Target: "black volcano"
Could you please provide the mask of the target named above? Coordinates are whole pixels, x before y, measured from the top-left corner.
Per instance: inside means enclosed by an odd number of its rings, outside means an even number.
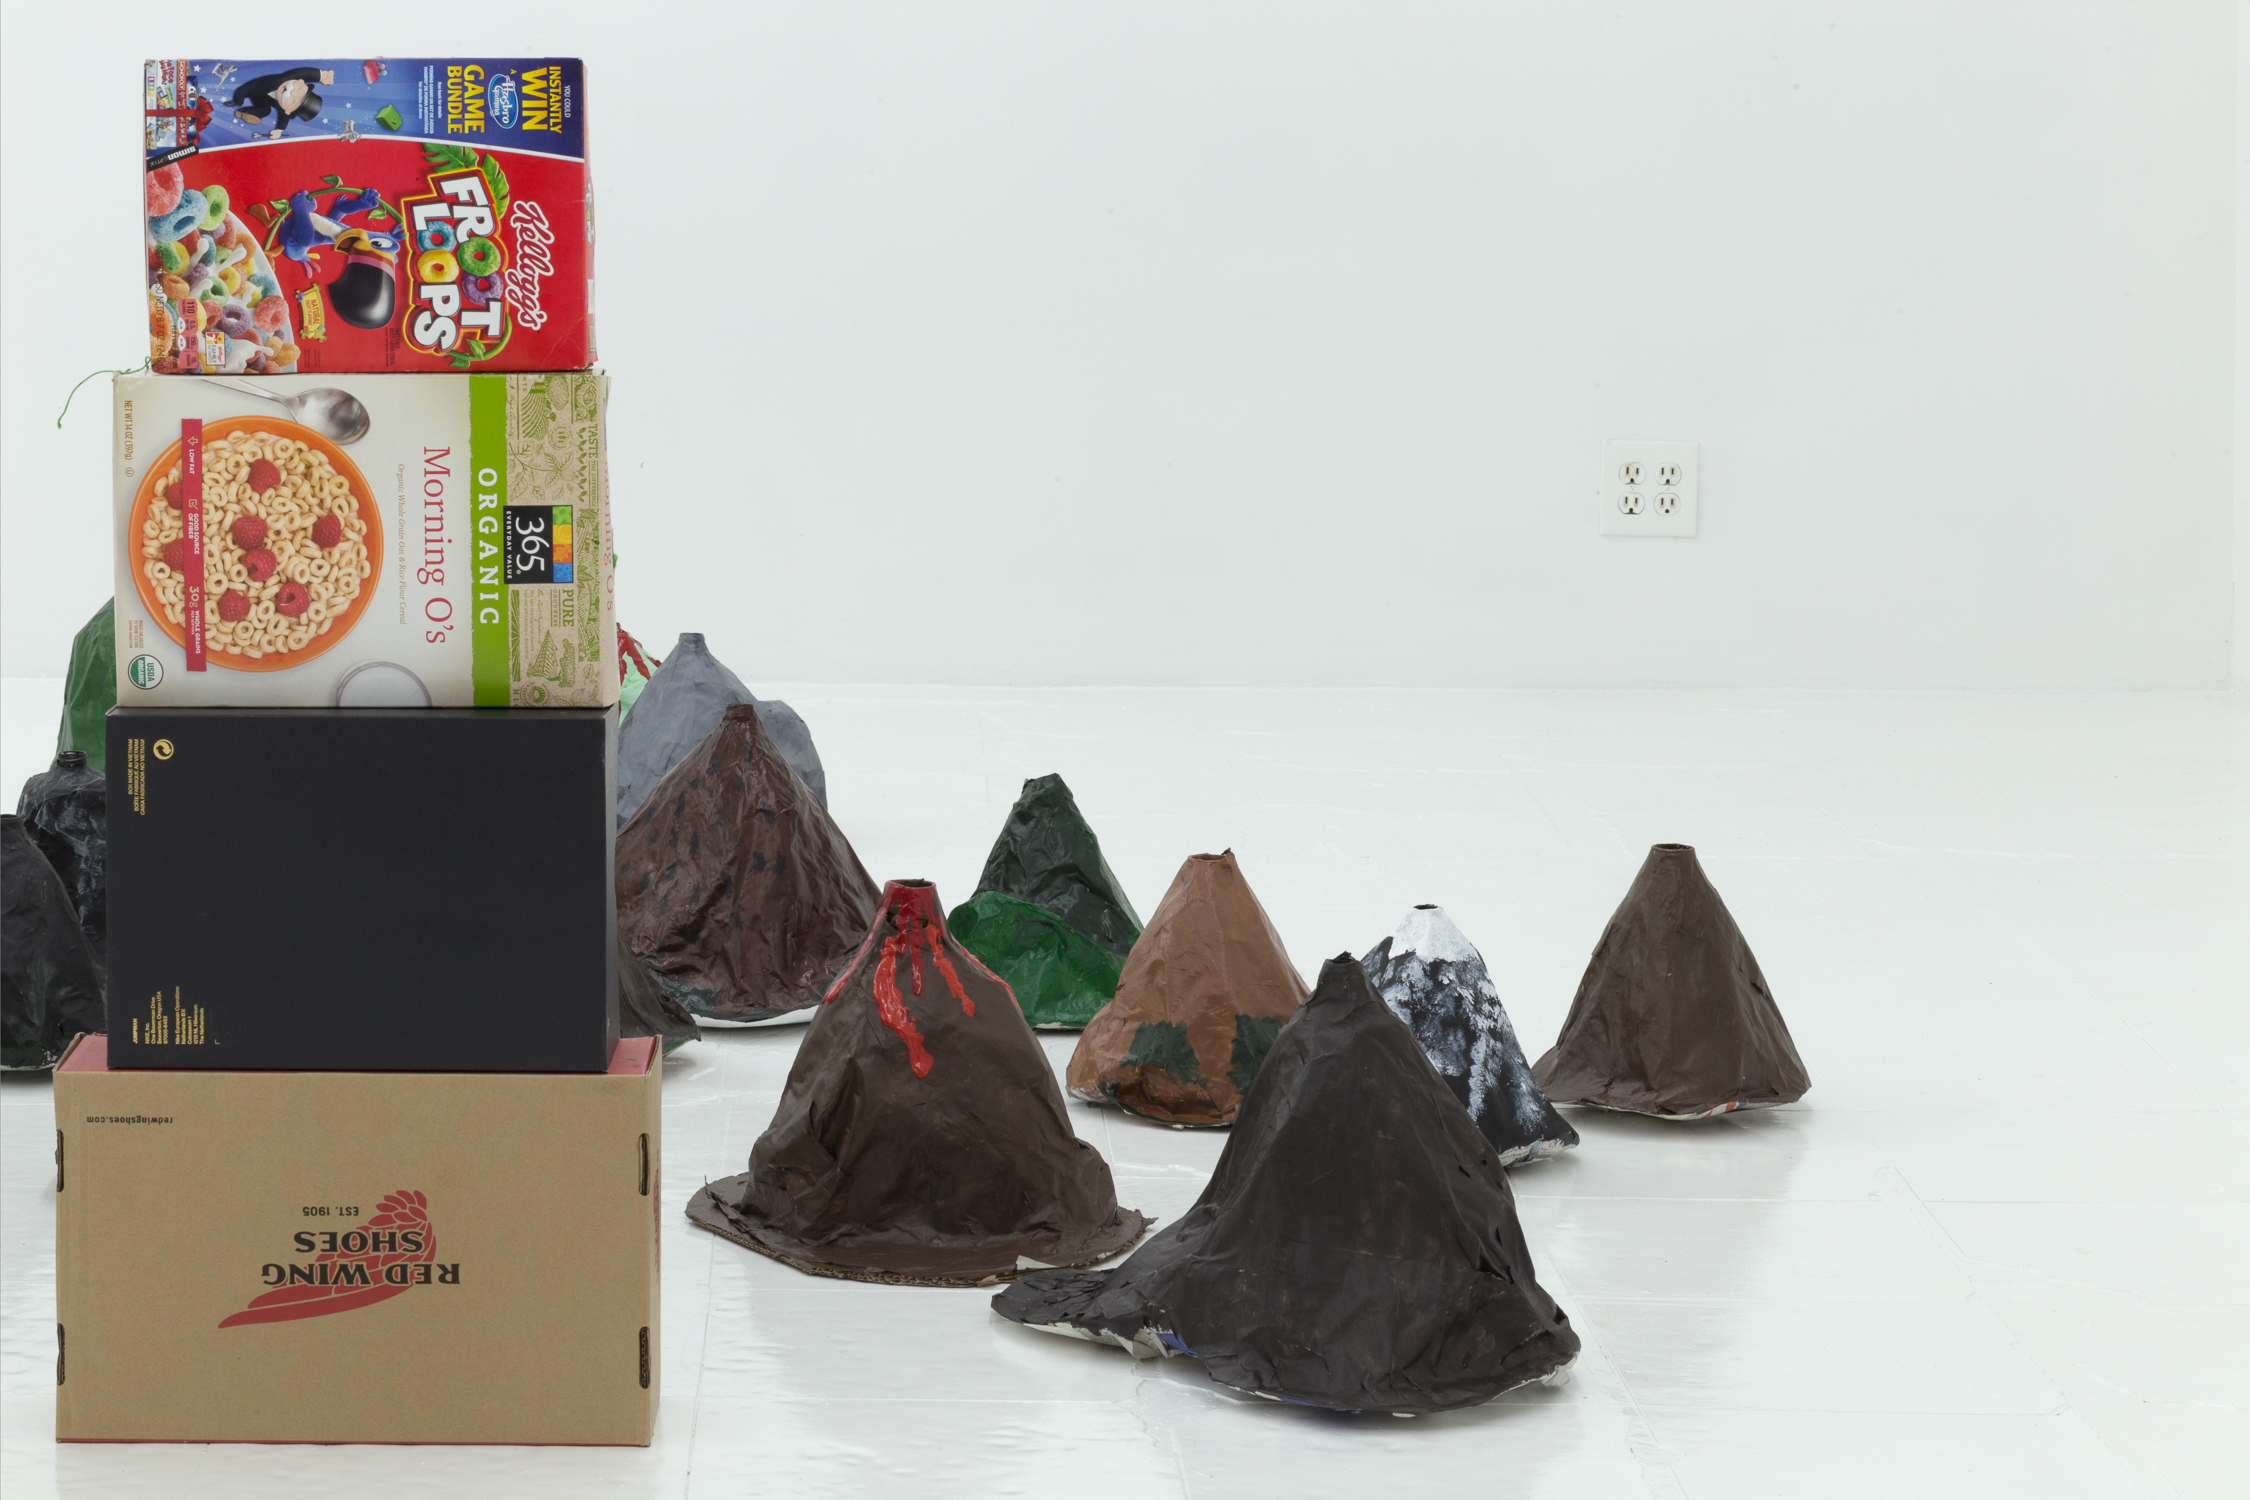
[[[1202,1360],[1213,1379],[1262,1396],[1340,1410],[1431,1412],[1472,1405],[1565,1368],[1580,1348],[1567,1318],[1538,1284],[1499,1157],[1349,953],[1327,961],[1312,995],[1280,1034],[1248,1093],[1209,1185],[1192,1209],[1111,1272],[1035,1272],[993,1299],[1000,1314],[1031,1326]]]
[[[90,767],[84,751],[60,751],[51,769],[28,779],[21,790],[17,815],[68,890],[81,927],[98,964],[106,967],[107,939],[106,873],[107,851],[106,775]]]
[[[15,815],[0,816],[0,1068],[37,1070],[52,1067],[75,1034],[104,1032],[106,1023],[101,976],[63,883]]]

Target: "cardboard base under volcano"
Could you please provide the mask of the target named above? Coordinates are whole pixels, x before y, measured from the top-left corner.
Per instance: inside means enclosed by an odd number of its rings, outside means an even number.
[[[1064,1322],[1026,1323],[1018,1325],[1029,1329],[1121,1349],[1136,1360],[1156,1358],[1196,1358],[1185,1348],[1175,1348],[1164,1342],[1167,1335],[1152,1334],[1145,1329],[1130,1340],[1103,1329],[1091,1329]],[[1535,1385],[1556,1388],[1569,1384],[1575,1373],[1577,1358],[1544,1375],[1530,1378],[1493,1394],[1492,1400]],[[1302,1404],[1275,1393],[1229,1387],[1240,1395],[1293,1405]],[[1362,1411],[1404,1417],[1420,1416],[1426,1413],[1411,1411],[1386,1411],[1381,1408],[1369,1408]]]
[[[713,1029],[747,1029],[804,1026],[812,1021],[818,1010],[817,1004],[758,1019],[742,1020],[694,1014],[699,1027]]]
[[[691,1198],[685,1211],[691,1222],[730,1241],[804,1273],[815,1276],[890,1285],[965,1288],[998,1286],[1036,1269],[1081,1269],[1099,1265],[1130,1251],[1142,1236],[1096,1257],[1059,1265],[1020,1259],[1014,1270],[959,1277],[924,1277],[842,1265],[833,1262],[808,1260],[757,1240],[735,1227],[715,1204],[714,1192],[731,1189],[739,1193],[750,1177],[745,1173],[704,1185]],[[962,1252],[964,1260],[978,1254],[990,1255],[990,1250]]]

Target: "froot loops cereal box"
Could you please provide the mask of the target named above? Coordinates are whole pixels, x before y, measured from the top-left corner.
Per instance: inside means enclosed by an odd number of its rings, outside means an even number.
[[[338,376],[186,381],[136,374],[115,383],[116,617],[119,703],[129,706],[414,708],[427,707],[608,707],[619,695],[603,421],[606,377],[582,373]]]
[[[587,162],[584,70],[578,59],[157,60],[145,62],[145,251],[152,369],[160,375],[564,371],[593,365],[592,204]]]

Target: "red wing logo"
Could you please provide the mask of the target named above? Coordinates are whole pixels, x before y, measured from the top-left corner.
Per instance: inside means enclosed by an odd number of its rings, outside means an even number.
[[[277,1288],[252,1300],[245,1310],[221,1321],[220,1328],[323,1316],[369,1306],[402,1294],[412,1285],[429,1283],[436,1248],[424,1193],[404,1189],[386,1196],[363,1226],[339,1233],[303,1234],[297,1238],[301,1250],[326,1240],[335,1246],[315,1255],[310,1264],[269,1264],[264,1271]]]

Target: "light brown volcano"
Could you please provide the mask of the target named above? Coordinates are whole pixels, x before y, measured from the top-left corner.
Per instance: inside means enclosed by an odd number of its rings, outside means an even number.
[[[1188,858],[1125,960],[1114,999],[1089,1021],[1067,1070],[1068,1090],[1082,1100],[1113,1103],[1133,1113],[1177,1124],[1229,1125],[1281,1026],[1293,1017],[1309,992],[1269,918],[1245,881],[1231,851]]]
[[[1795,1101],[1810,1088],[1806,1069],[1748,944],[1688,845],[1656,844],[1597,944],[1557,1043],[1534,1067],[1533,1074],[1553,1103],[1579,1103],[1669,1118],[1691,1119]]]
[[[814,1005],[866,933],[879,907],[878,889],[826,809],[780,756],[752,703],[728,706],[717,728],[658,782],[617,836],[617,893],[621,938],[653,970],[671,996],[699,1018],[733,1021],[769,1020]]]

